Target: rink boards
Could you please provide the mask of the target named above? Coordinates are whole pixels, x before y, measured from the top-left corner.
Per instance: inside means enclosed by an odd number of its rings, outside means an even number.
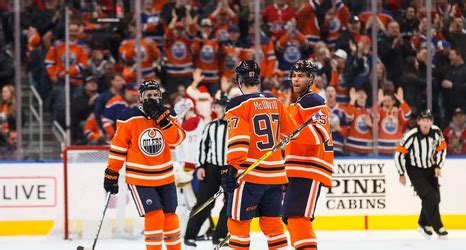
[[[409,229],[417,227],[417,219],[421,203],[409,183],[404,187],[398,182],[398,175],[393,160],[389,158],[340,158],[335,161],[333,184],[331,189],[323,188],[319,199],[314,226],[318,230],[336,230],[393,229]],[[54,226],[63,223],[63,201],[64,197],[63,164],[59,162],[38,163],[34,162],[0,162],[0,235],[47,235]],[[70,169],[69,190],[69,211],[71,218],[76,217],[94,219],[100,215],[104,192],[102,186],[103,170],[106,165],[87,163],[84,165],[74,166]],[[441,189],[441,208],[442,218],[446,227],[452,229],[466,229],[466,200],[463,193],[466,176],[466,157],[448,157],[440,179]],[[132,202],[128,202],[125,214],[138,218]],[[258,230],[258,223],[253,221],[253,230]],[[110,216],[118,212],[110,210]]]

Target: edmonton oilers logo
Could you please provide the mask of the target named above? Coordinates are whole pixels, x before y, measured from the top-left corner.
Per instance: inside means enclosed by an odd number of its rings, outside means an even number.
[[[237,64],[238,64],[238,60],[236,59],[239,59],[235,56],[226,56],[224,62],[226,68],[230,70],[234,70]]]
[[[368,132],[369,131],[368,127],[364,121],[364,120],[363,116],[359,115],[361,116],[357,116],[357,118],[355,120],[355,127],[358,132],[364,134]]]
[[[285,50],[284,54],[284,58],[287,62],[291,63],[295,63],[297,61],[301,58],[301,53],[298,47],[294,45],[290,46],[288,46]]]
[[[394,134],[397,132],[398,124],[398,120],[395,118],[389,117],[385,117],[382,122],[382,127],[385,133],[386,132],[388,134]]]
[[[177,41],[171,47],[171,51],[175,59],[179,60],[184,59],[187,53],[186,45],[184,43]]]
[[[201,50],[200,55],[202,61],[208,62],[212,62],[214,58],[214,48],[212,46],[208,45],[204,45]]]
[[[165,145],[163,137],[159,129],[153,128],[148,128],[142,132],[139,138],[139,147],[140,149],[145,155],[150,156],[156,156],[160,154],[163,150]]]

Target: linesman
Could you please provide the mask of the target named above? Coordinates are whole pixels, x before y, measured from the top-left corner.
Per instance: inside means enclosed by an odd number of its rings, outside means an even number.
[[[218,119],[208,123],[204,129],[200,145],[199,166],[197,172],[197,176],[199,180],[199,190],[197,193],[197,202],[193,209],[195,209],[205,202],[219,190],[221,183],[221,168],[226,166],[227,132],[227,121],[225,118],[225,109],[230,99],[226,95],[222,94],[215,102],[213,106],[213,110],[217,115]],[[189,219],[185,236],[185,245],[195,247],[195,240],[203,223],[209,216],[214,204],[214,202],[194,217]],[[219,219],[213,237],[213,244],[217,245],[227,236],[227,221],[226,206],[224,206],[220,212]]]
[[[433,235],[433,230],[441,238],[447,237],[448,233],[444,228],[441,220],[439,208],[440,196],[438,177],[441,176],[441,169],[445,161],[447,145],[440,129],[435,125],[433,125],[433,117],[431,111],[428,109],[420,113],[417,126],[406,133],[399,145],[397,147],[394,155],[396,166],[400,175],[399,180],[402,185],[406,185],[406,180],[405,173],[409,176],[411,182],[415,190],[422,201],[422,208],[418,222],[419,226],[419,231],[425,236],[429,238]]]

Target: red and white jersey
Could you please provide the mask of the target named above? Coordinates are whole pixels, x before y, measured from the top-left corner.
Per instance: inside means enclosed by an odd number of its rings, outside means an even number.
[[[170,148],[178,145],[185,139],[185,131],[178,125],[174,116],[169,117],[171,124],[163,129],[155,123],[155,119],[147,119],[139,108],[136,107],[126,110],[122,113],[117,121],[117,130],[111,143],[108,161],[108,168],[113,171],[118,172],[126,161],[126,183],[141,186],[160,186],[169,184],[174,182],[174,177],[172,157]]]
[[[165,37],[164,48],[167,59],[166,64],[166,70],[169,75],[176,77],[187,77],[192,76],[193,68],[193,59],[190,47],[191,45],[191,39],[184,35],[179,37],[175,37],[171,28],[166,29]]]
[[[365,119],[368,119],[367,115],[371,120],[372,118],[370,110],[366,108],[356,107],[352,105],[348,105],[346,111],[347,116],[350,126],[346,143],[346,148],[350,151],[363,154],[368,154],[372,153],[373,149],[373,139],[372,128],[366,124]]]
[[[379,108],[375,110],[376,119],[379,125],[378,135],[378,151],[382,154],[393,154],[394,150],[401,140],[407,123],[411,114],[411,110],[409,106],[405,101],[400,105],[400,109],[396,108],[393,110],[389,111]]]
[[[286,23],[292,19],[295,15],[294,9],[286,4],[281,8],[274,4],[269,4],[265,9],[262,14],[262,18],[267,25],[270,36],[275,38],[275,40],[282,36],[285,32],[285,27]]]
[[[192,117],[187,119],[182,123],[182,127],[185,131],[186,135],[186,139],[178,146],[175,149],[176,161],[180,162],[185,163],[185,168],[193,169],[199,165],[199,154],[200,142],[202,138],[202,133],[204,128],[206,124],[203,118],[198,115]]]
[[[201,68],[204,77],[203,82],[210,83],[219,83],[220,78],[219,75],[219,58],[218,60],[219,46],[217,39],[201,39],[197,38],[193,40],[191,47],[194,55],[194,62],[195,68]]]

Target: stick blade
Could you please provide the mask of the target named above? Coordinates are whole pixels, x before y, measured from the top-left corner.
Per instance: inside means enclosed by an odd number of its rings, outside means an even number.
[[[79,246],[78,245],[77,250],[92,250],[92,248],[91,247],[87,247]]]

